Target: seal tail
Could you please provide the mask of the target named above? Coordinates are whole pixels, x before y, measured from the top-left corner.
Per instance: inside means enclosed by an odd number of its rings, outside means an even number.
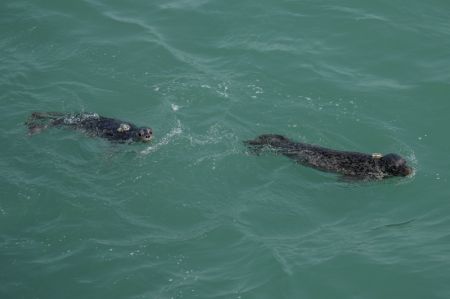
[[[248,140],[243,142],[246,144],[252,146],[272,146],[277,147],[289,143],[290,141],[289,139],[281,135],[273,134],[264,134],[259,136],[252,140]]]
[[[252,140],[248,140],[244,141],[244,143],[253,153],[258,154],[265,148],[279,149],[288,144],[289,144],[290,140],[287,138],[281,135],[273,134],[264,134],[259,136]]]
[[[50,126],[56,121],[62,117],[64,116],[64,114],[59,112],[33,112],[28,118],[26,122],[25,123],[28,129],[28,135],[33,135],[41,133],[44,130]]]

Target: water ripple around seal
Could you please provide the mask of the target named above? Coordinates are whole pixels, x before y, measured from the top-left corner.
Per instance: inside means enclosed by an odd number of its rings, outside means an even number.
[[[419,298],[448,298],[448,218],[445,139],[448,71],[447,42],[450,31],[444,6],[413,1],[406,7],[393,2],[330,4],[313,2],[277,1],[230,3],[209,0],[141,1],[126,4],[116,1],[89,0],[70,3],[50,1],[2,3],[0,54],[1,107],[0,134],[2,141],[0,208],[2,269],[0,293],[12,297],[58,298],[80,296],[119,298],[251,298],[351,297],[356,294],[389,297],[393,294]],[[404,180],[355,184],[340,182],[335,175],[304,168],[283,157],[266,153],[258,157],[248,153],[242,141],[263,133],[281,133],[297,140],[334,148],[373,152],[400,152],[416,169],[415,175]],[[50,130],[32,137],[26,136],[25,119],[34,110],[90,111],[154,127],[155,138],[151,144],[117,145],[70,130]]]

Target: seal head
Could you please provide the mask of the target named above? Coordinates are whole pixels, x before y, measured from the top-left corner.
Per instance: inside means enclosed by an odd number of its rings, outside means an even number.
[[[137,135],[138,139],[144,142],[150,142],[153,137],[153,132],[151,128],[145,127],[140,127],[142,128],[138,128]]]
[[[407,176],[413,173],[413,171],[411,167],[407,166],[407,163],[405,159],[404,159],[400,156],[396,154],[391,153],[383,156],[379,159],[380,165],[383,169],[385,173],[391,176]]]

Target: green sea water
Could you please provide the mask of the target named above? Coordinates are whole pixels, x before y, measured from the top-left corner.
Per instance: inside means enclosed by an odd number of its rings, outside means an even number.
[[[400,1],[216,0],[89,0],[67,1],[45,0],[1,0],[0,5],[0,298],[11,298],[450,298],[450,192],[449,187],[450,1]],[[413,177],[366,183],[343,182],[335,175],[302,167],[285,158],[269,154],[250,155],[241,142],[264,133],[277,133],[301,141],[343,150],[402,154],[415,169]],[[29,138],[23,123],[32,111],[92,112],[153,127],[155,138],[151,144],[115,144],[71,130],[51,129]]]

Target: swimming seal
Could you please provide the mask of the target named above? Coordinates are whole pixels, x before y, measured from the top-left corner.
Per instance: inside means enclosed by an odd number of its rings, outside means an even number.
[[[44,112],[33,112],[25,123],[28,128],[29,135],[33,135],[39,133],[43,130],[50,127],[65,127],[80,130],[92,136],[97,136],[112,141],[121,143],[142,142],[147,142],[151,140],[153,136],[153,132],[151,128],[147,127],[138,127],[131,123],[122,121],[117,119],[100,116],[96,113],[76,113]]]
[[[259,136],[253,140],[243,141],[253,152],[258,153],[265,148],[269,148],[278,153],[288,157],[305,166],[311,167],[319,170],[341,174],[345,178],[361,180],[371,180],[382,179],[390,177],[404,177],[410,175],[413,171],[412,167],[407,166],[406,160],[394,153],[384,155],[376,153],[372,154],[335,150],[299,142],[295,142],[281,135],[269,134],[265,134]]]

